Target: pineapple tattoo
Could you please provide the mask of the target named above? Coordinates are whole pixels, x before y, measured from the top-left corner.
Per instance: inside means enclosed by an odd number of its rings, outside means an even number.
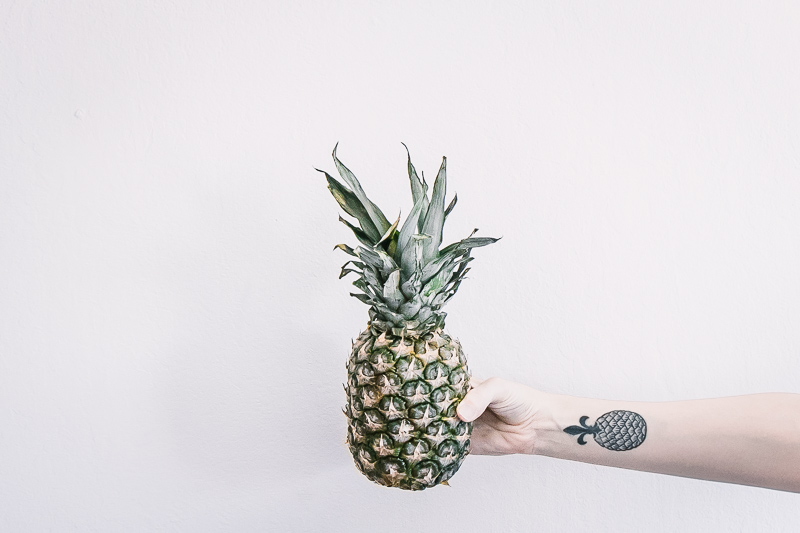
[[[592,434],[594,439],[600,446],[613,451],[624,451],[633,449],[641,445],[646,437],[647,426],[645,420],[640,414],[629,411],[617,410],[602,414],[592,426],[586,426],[587,416],[582,416],[579,422],[580,426],[569,426],[563,431],[571,435],[579,435],[577,440],[580,445],[586,445],[585,439],[587,434]]]
[[[472,425],[457,418],[456,407],[469,390],[469,372],[461,343],[444,332],[444,304],[455,294],[467,272],[471,249],[497,242],[497,238],[473,237],[475,230],[465,239],[441,248],[443,223],[456,204],[456,196],[445,209],[446,161],[444,157],[430,195],[423,175],[420,180],[408,154],[407,168],[413,197],[413,208],[401,226],[399,218],[391,224],[378,207],[368,198],[356,177],[338,158],[334,147],[333,160],[344,185],[325,172],[329,190],[343,210],[357,221],[358,225],[339,217],[353,232],[360,243],[355,249],[345,244],[334,246],[352,257],[342,268],[340,278],[351,273],[358,275],[353,284],[362,292],[350,294],[369,306],[369,322],[353,343],[347,363],[346,404],[344,411],[348,421],[347,444],[357,467],[369,480],[382,485],[410,490],[420,490],[445,483],[456,473],[469,450]]]

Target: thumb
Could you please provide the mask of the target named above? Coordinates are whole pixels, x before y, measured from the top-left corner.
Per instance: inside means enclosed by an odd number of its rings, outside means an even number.
[[[507,383],[503,380],[499,378],[490,378],[485,381],[479,381],[473,378],[473,383],[478,382],[477,386],[470,390],[463,400],[459,404],[457,408],[457,414],[464,422],[470,422],[478,418],[490,405],[507,399],[509,394]]]

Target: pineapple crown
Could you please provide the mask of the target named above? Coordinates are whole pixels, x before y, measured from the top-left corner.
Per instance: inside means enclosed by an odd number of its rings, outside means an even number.
[[[457,203],[457,194],[445,209],[446,177],[446,160],[444,156],[429,199],[427,183],[418,177],[405,144],[408,157],[408,171],[413,199],[413,208],[399,229],[400,217],[391,224],[378,207],[368,198],[356,177],[336,156],[337,143],[332,154],[337,170],[347,187],[323,170],[315,169],[327,176],[328,188],[343,210],[357,221],[356,225],[340,216],[339,220],[351,229],[361,244],[354,249],[346,244],[339,244],[334,247],[354,257],[343,265],[339,278],[353,272],[359,276],[352,284],[363,292],[350,294],[370,306],[370,325],[378,331],[390,331],[396,335],[417,336],[438,328],[443,328],[446,314],[440,309],[455,293],[469,269],[470,249],[497,242],[498,238],[474,237],[477,228],[466,238],[440,249],[444,222]]]

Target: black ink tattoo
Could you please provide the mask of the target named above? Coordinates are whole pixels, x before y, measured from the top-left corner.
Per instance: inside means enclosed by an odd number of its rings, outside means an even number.
[[[563,431],[571,435],[579,435],[577,440],[580,445],[586,445],[585,439],[587,434],[592,434],[595,441],[604,448],[615,451],[624,451],[633,449],[641,445],[646,438],[647,426],[643,416],[630,411],[616,410],[604,414],[597,418],[594,426],[586,426],[587,416],[582,416],[579,422],[581,426],[569,426]]]

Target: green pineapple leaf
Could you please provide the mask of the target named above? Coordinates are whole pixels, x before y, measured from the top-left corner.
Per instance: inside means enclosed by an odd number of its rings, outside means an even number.
[[[381,273],[385,280],[390,274],[394,271],[399,269],[399,267],[389,254],[380,248],[375,248],[374,251],[378,256],[382,262]]]
[[[423,287],[422,290],[423,301],[431,302],[442,290],[449,280],[455,268],[455,264],[451,262],[444,267],[427,281]]]
[[[467,238],[447,246],[440,251],[440,254],[446,254],[450,252],[458,250],[463,251],[468,251],[472,248],[485,246],[497,242],[501,238],[480,237],[476,238]]]
[[[402,266],[404,260],[403,255],[410,244],[411,238],[417,227],[419,219],[427,204],[427,198],[423,195],[416,200],[412,210],[404,222],[399,233],[396,251],[394,255],[396,259]],[[409,255],[409,258],[414,257]]]
[[[469,257],[470,248],[460,247],[454,247],[448,246],[439,253],[436,259],[426,264],[423,268],[421,277],[424,284],[440,271],[444,267],[450,264],[458,264],[462,262],[472,260]]]
[[[433,310],[429,307],[426,306],[421,308],[416,318],[424,328],[427,323],[428,323],[429,319],[433,318]]]
[[[394,237],[396,233],[396,229],[399,223],[401,214],[399,214],[395,222],[389,227],[381,238],[376,244],[377,246],[383,243],[388,240],[391,241],[393,237]]]
[[[415,317],[421,308],[423,304],[422,300],[419,294],[415,294],[412,300],[404,302],[399,308],[399,313],[406,317],[411,318]]]
[[[422,201],[422,206],[421,211],[423,220],[425,214],[427,211],[429,202],[427,196],[427,185],[420,180],[411,161],[410,154],[407,146],[403,143],[401,143],[406,149],[408,157],[408,172],[411,185],[413,201],[415,205],[420,201]],[[417,228],[418,231],[423,230],[420,223]]]
[[[390,224],[382,212],[366,195],[355,175],[340,161],[336,155],[336,151],[338,147],[338,142],[332,153],[335,164],[340,175],[351,189],[354,194],[362,204],[372,222],[377,229],[379,234],[378,239],[390,226]]]
[[[344,277],[350,273],[354,273],[361,274],[365,266],[363,263],[358,262],[350,260],[345,263],[341,268],[341,272],[339,278],[340,279]],[[351,264],[356,267],[361,268],[358,270],[346,267]]]
[[[418,221],[418,225],[417,229],[418,233],[422,233],[423,224],[428,210],[430,206],[430,200],[428,194],[428,185],[425,179],[424,170],[421,174],[422,185],[424,193],[425,201],[424,208]]]
[[[399,236],[399,232],[394,232],[388,242],[388,245],[385,245],[387,253],[392,257],[396,256],[397,250],[397,245]]]
[[[370,296],[366,294],[354,293],[350,293],[350,296],[352,296],[358,299],[363,303],[364,303],[368,305],[372,305],[373,304],[373,300]]]
[[[357,257],[357,256],[354,250],[349,246],[345,244],[338,244],[334,246],[334,250],[339,249],[352,256]]]
[[[422,285],[420,278],[421,277],[419,271],[414,271],[409,278],[405,281],[401,283],[401,291],[407,298],[412,299],[419,294],[421,289]]]
[[[327,172],[317,169],[325,175],[328,182],[328,188],[334,197],[345,212],[351,216],[357,219],[364,233],[371,239],[371,244],[380,239],[382,232],[377,229],[363,204],[352,192],[331,176]]]
[[[339,215],[339,221],[341,222],[351,229],[359,241],[364,244],[371,246],[373,241],[369,237],[366,233],[359,228],[355,226],[345,219]]]
[[[453,199],[445,210],[444,215],[445,221],[449,214],[453,209],[455,206],[457,202],[457,194],[455,194]]]
[[[359,274],[362,272],[354,269],[349,269],[342,267],[339,277],[339,279],[344,278],[347,274],[351,273],[355,273]]]
[[[360,259],[380,272],[381,276],[385,279],[389,276],[391,272],[398,269],[398,265],[394,261],[386,252],[379,248],[369,249],[360,246],[356,251]]]
[[[359,278],[353,281],[352,284],[358,288],[363,292],[368,294],[370,292],[367,284],[364,280],[363,278],[359,277]]]
[[[423,251],[424,243],[431,239],[431,235],[419,234],[411,234],[411,240],[403,250],[401,260],[401,268],[404,279],[408,279],[417,268],[421,271],[424,256]]]
[[[452,252],[441,254],[435,259],[424,266],[421,273],[421,279],[423,284],[426,283],[444,267],[449,264],[453,263],[461,252],[452,251]]]
[[[390,319],[395,325],[400,326],[404,323],[404,317],[398,313],[393,311],[384,303],[378,300],[373,304],[375,308],[379,310],[385,317]]]
[[[363,272],[363,278],[375,294],[378,295],[383,293],[383,282],[379,277],[375,269],[371,268],[365,268]]]
[[[383,299],[392,311],[397,311],[400,306],[405,303],[405,299],[400,289],[400,270],[398,269],[391,273],[383,287]]]
[[[442,230],[444,222],[444,205],[446,190],[446,157],[444,157],[434,184],[430,205],[426,214],[422,229],[422,233],[430,235],[431,239],[425,242],[423,246],[423,259],[425,263],[431,260],[435,257],[442,240]]]

